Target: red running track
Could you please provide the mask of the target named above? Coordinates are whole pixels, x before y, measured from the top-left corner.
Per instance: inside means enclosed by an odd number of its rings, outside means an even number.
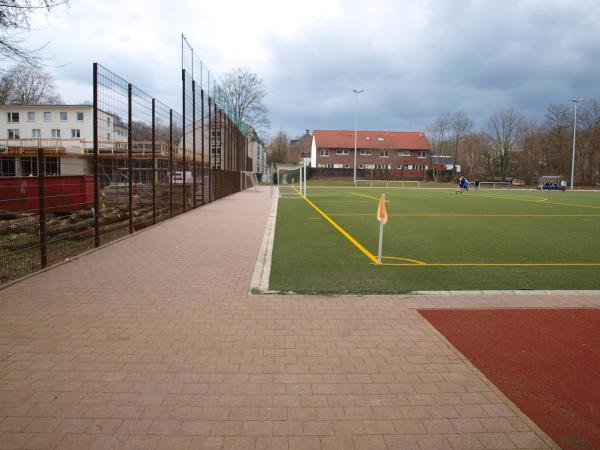
[[[600,309],[486,309],[482,310],[419,310],[421,314],[528,416],[564,449],[600,449]]]

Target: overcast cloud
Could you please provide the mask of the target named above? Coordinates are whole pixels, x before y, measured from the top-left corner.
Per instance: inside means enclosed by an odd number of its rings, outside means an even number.
[[[184,32],[196,51],[217,77],[234,67],[248,67],[266,80],[272,132],[282,129],[295,136],[305,129],[353,129],[354,110],[353,88],[366,89],[360,98],[359,127],[364,129],[422,130],[444,111],[465,111],[479,127],[496,110],[514,107],[531,118],[542,118],[549,103],[568,103],[572,97],[600,98],[598,80],[600,76],[600,2],[596,0],[521,0],[504,1],[432,0],[428,1],[388,0],[308,0],[293,2],[264,0],[228,1],[75,0],[71,7],[52,16],[38,15],[30,39],[31,46],[50,41],[43,54],[54,57],[55,73],[62,97],[68,102],[91,101],[91,65],[95,60],[180,111],[180,34]]]

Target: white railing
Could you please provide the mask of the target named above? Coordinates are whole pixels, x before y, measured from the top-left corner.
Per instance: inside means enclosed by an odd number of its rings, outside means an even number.
[[[480,188],[501,189],[511,189],[511,183],[509,182],[480,182]],[[475,183],[471,182],[471,187],[473,187]]]
[[[407,187],[416,188],[420,188],[420,181],[410,180],[375,180],[357,179],[355,186],[360,188],[361,184],[371,188],[376,187],[385,187],[387,188],[391,187],[400,188],[409,188]]]

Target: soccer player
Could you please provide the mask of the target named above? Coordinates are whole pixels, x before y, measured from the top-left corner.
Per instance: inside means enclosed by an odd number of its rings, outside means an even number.
[[[461,176],[458,181],[458,185],[457,187],[456,194],[462,194],[464,189],[464,181],[465,181],[464,177]]]

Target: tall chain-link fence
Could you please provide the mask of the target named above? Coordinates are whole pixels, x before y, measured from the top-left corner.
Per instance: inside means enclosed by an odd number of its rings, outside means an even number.
[[[51,114],[60,114],[60,121],[67,123],[72,119],[79,124],[68,137],[57,128],[50,139],[15,139],[0,147],[0,284],[8,282],[45,267],[239,191],[241,171],[251,167],[247,154],[246,128],[233,111],[224,94],[210,74],[201,68],[194,76],[192,57],[191,70],[182,67],[182,101],[180,113],[99,64],[93,66],[93,105],[82,105]]]

